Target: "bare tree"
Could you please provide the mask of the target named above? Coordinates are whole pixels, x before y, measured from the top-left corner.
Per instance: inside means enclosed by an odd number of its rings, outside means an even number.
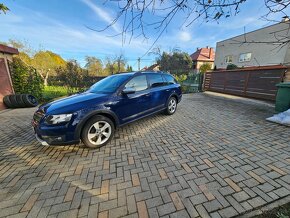
[[[176,15],[181,12],[182,14],[186,15],[182,26],[189,26],[200,17],[206,20],[204,21],[216,20],[216,21],[222,18],[228,18],[236,15],[240,12],[240,8],[242,4],[250,0],[173,0],[169,1],[159,0],[120,0],[116,2],[120,8],[115,19],[108,26],[100,31],[104,30],[115,24],[117,21],[122,19],[123,27],[123,33],[131,33],[132,36],[139,30],[141,30],[141,34],[146,37],[146,33],[145,31],[148,26],[154,26],[152,27],[163,32]],[[280,13],[285,16],[287,15],[285,11],[290,4],[290,0],[264,0],[265,7],[268,9],[267,15],[273,13]],[[153,22],[148,21],[147,13],[154,17]],[[162,11],[162,15],[158,14]]]
[[[108,74],[114,74],[122,72],[123,72],[127,69],[125,69],[126,65],[127,62],[125,57],[123,53],[118,54],[120,55],[116,55],[113,57],[107,57],[105,61],[105,67],[104,71]]]
[[[116,55],[115,60],[116,64],[117,62],[118,69],[117,67],[117,72],[120,73],[122,71],[124,71],[126,63],[127,62],[125,57],[123,53],[118,54],[120,55]]]
[[[148,51],[152,49],[161,36],[166,30],[174,18],[180,15],[184,17],[181,27],[188,27],[198,19],[201,19],[206,22],[213,21],[218,21],[223,18],[229,18],[236,15],[240,12],[241,7],[245,2],[249,2],[251,0],[165,0],[119,0],[115,2],[118,4],[119,9],[115,18],[109,25],[102,29],[96,31],[104,31],[119,21],[123,24],[122,33],[123,42],[126,41],[126,36],[129,35],[129,44],[133,36],[143,36],[146,40],[148,37],[148,32],[152,32],[152,28],[157,31],[157,36]],[[264,5],[268,9],[268,13],[260,16],[266,18],[271,14],[278,13],[282,16],[287,16],[286,11],[290,4],[290,0],[264,0]],[[148,19],[148,16],[155,18],[153,19]],[[256,4],[256,2],[252,1],[252,5]],[[107,4],[108,0],[104,2]]]

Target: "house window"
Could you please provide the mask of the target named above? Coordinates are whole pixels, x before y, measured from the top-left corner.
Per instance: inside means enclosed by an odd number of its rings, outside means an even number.
[[[233,56],[231,55],[227,56],[225,58],[225,63],[232,63],[233,61]]]
[[[240,54],[239,61],[240,62],[246,62],[251,60],[252,53],[242,53],[244,54]]]

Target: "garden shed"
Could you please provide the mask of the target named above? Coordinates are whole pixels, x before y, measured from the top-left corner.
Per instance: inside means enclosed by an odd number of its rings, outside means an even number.
[[[7,95],[14,93],[13,87],[9,70],[9,66],[8,65],[9,61],[12,61],[12,56],[16,54],[18,54],[18,50],[14,48],[1,44],[0,45],[0,110],[1,110],[5,109],[5,105],[3,103],[3,98],[6,94]]]

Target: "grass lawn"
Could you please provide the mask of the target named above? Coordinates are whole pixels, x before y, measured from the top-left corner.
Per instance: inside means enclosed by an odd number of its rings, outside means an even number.
[[[67,87],[59,86],[46,86],[45,88],[44,86],[42,102],[47,102],[57,98],[67,96],[71,94],[75,93],[79,91],[77,88],[72,88],[68,89]]]
[[[257,218],[289,218],[290,216],[290,203],[284,205],[269,211],[262,213],[264,214],[262,214],[254,217]]]

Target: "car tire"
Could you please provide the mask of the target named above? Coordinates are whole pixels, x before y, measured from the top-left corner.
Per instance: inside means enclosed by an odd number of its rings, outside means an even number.
[[[22,95],[24,94],[17,94],[16,96],[15,94],[16,100],[17,102],[19,107],[22,108],[26,107],[26,105],[22,98]]]
[[[19,106],[19,105],[16,99],[16,95],[9,95],[9,97],[8,97],[11,103],[13,108],[18,108]]]
[[[174,97],[170,97],[167,103],[167,107],[165,111],[165,114],[169,115],[173,115],[176,111],[177,107],[177,99]]]
[[[11,96],[9,95],[8,95],[4,97],[3,100],[4,103],[7,108],[14,108],[13,104],[11,102],[9,97]]]
[[[38,105],[37,99],[33,96],[29,94],[24,94],[21,96],[24,103],[25,103],[26,107],[34,107]]]
[[[86,147],[91,148],[99,148],[105,145],[110,141],[114,134],[115,130],[114,124],[111,119],[108,118],[104,116],[98,115],[97,115],[88,120],[82,130],[81,137],[82,142],[84,143]]]

